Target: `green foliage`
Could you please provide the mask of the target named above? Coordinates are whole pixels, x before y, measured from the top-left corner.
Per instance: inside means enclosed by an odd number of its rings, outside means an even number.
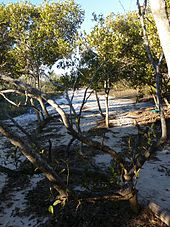
[[[26,75],[36,77],[40,75],[43,71],[41,67],[44,65],[51,66],[59,59],[69,54],[74,48],[74,44],[77,37],[77,31],[81,23],[82,23],[84,14],[79,7],[73,0],[54,3],[45,2],[39,6],[35,6],[26,2],[5,5],[1,4],[0,7],[0,29],[6,39],[0,40],[0,47],[5,45],[5,49],[1,57],[1,63],[5,63],[4,70],[17,75]],[[6,66],[10,64],[10,69]]]
[[[113,163],[109,166],[109,170],[111,174],[110,183],[116,185],[120,186],[121,183],[120,174],[114,162],[111,162]]]
[[[55,200],[52,205],[51,204],[48,208],[49,214],[50,212],[53,216],[54,214],[54,207],[58,205],[61,205],[61,207],[64,207],[66,203],[66,199],[65,198],[61,200],[59,199]]]
[[[154,123],[149,126],[140,126],[139,129],[138,135],[124,138],[126,143],[128,144],[128,148],[124,151],[124,158],[128,159],[129,161],[133,166],[136,177],[140,176],[139,175],[140,169],[138,170],[136,170],[136,163],[138,159],[144,155],[144,153],[151,149],[157,142],[159,136],[158,133],[158,128],[155,123]]]
[[[90,34],[86,36],[82,45],[83,56],[82,64],[84,64],[83,70],[85,71],[87,77],[91,77],[95,70],[97,66],[100,66],[101,68],[98,73],[101,81],[109,78],[111,83],[115,83],[115,81],[124,80],[128,81],[129,84],[134,87],[142,87],[145,85],[153,86],[155,83],[154,72],[152,66],[149,61],[144,44],[143,38],[143,34],[138,14],[135,12],[131,12],[124,15],[116,15],[110,14],[105,18],[101,15],[98,16],[94,15],[94,19],[96,24]],[[153,21],[152,15],[149,12],[145,17],[145,22],[148,33],[148,37],[150,45],[153,55],[155,61],[158,62],[162,51],[160,45],[159,38],[156,29],[156,27]],[[161,71],[167,73],[167,68],[164,59],[161,67]]]
[[[53,216],[54,214],[54,209],[52,205],[51,204],[48,208],[48,212],[52,214]]]

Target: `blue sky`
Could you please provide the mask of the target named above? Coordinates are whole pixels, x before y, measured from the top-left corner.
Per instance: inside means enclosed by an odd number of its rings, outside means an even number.
[[[105,16],[110,13],[112,12],[117,13],[123,13],[125,8],[125,12],[136,9],[136,0],[104,0],[106,1],[100,0],[77,0],[76,2],[82,6],[82,7],[85,11],[85,20],[83,24],[83,29],[89,31],[91,26],[93,26],[92,23],[91,18],[92,20],[92,13],[94,12],[97,14],[104,14]]]
[[[104,14],[105,16],[110,13],[112,12],[117,13],[123,13],[125,9],[126,12],[132,10],[136,9],[136,0],[104,0],[106,1],[100,0],[75,0],[85,11],[85,20],[82,26],[82,29],[87,31],[88,33],[90,30],[90,29],[93,25],[91,20],[92,18],[92,13],[94,12],[97,14]],[[0,3],[3,3],[2,2],[6,4],[12,2],[19,2],[16,0],[0,0]],[[43,2],[42,0],[28,0],[32,3],[35,4],[39,4]]]

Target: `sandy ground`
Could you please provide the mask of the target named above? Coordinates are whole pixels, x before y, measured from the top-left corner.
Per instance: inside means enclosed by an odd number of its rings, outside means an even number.
[[[149,201],[154,201],[162,207],[170,211],[170,149],[168,144],[163,151],[157,153],[157,158],[149,161],[144,165],[140,173],[140,176],[137,183],[137,187],[139,191],[139,198],[142,203],[146,203]],[[110,113],[112,117],[110,122],[114,127],[110,128],[108,132],[105,135],[106,139],[103,142],[113,148],[120,153],[124,147],[122,137],[130,135],[136,135],[138,132],[137,128],[133,125],[133,119],[126,114],[130,111],[137,110],[153,105],[150,103],[142,103],[136,104],[133,98],[110,98]],[[42,176],[37,177],[32,177],[28,186],[24,190],[18,189],[11,190],[11,194],[10,201],[1,202],[0,207],[0,226],[6,227],[9,226],[17,227],[24,226],[38,226],[37,222],[42,224],[45,220],[39,220],[30,213],[30,215],[25,217],[20,215],[15,211],[17,207],[20,211],[21,214],[25,207],[25,197],[29,190],[35,187],[38,181],[42,180]],[[94,95],[91,95],[84,108],[83,117],[81,121],[82,131],[86,131],[97,125],[101,118],[97,110],[98,110]],[[10,168],[15,168],[12,162],[13,161],[11,157],[6,159],[10,151],[8,147],[8,142],[4,137],[0,137],[0,164],[5,165]],[[26,128],[31,124],[34,128],[36,124],[36,117],[32,112],[15,118],[16,121]],[[110,164],[111,160],[110,156],[106,154],[99,154],[94,157],[95,163],[103,169]],[[57,144],[65,145],[69,142],[71,137],[67,134],[64,127],[60,127],[58,132],[61,137],[57,140]],[[83,99],[84,90],[83,89],[76,92],[74,100],[74,108],[78,111],[80,107],[81,100]],[[60,97],[57,101],[67,113],[69,111],[67,101],[64,97]],[[0,176],[0,193],[2,192],[8,177],[1,173]],[[104,110],[105,103],[104,96],[100,96],[101,105]],[[49,106],[48,109],[51,114],[56,112]],[[74,189],[78,190],[82,190],[81,186],[77,185]],[[96,137],[96,141],[101,139]],[[24,160],[22,156],[20,160]]]
[[[149,202],[151,201],[157,204],[161,207],[164,208],[170,212],[170,151],[169,147],[165,147],[164,151],[158,152],[157,151],[156,159],[152,160],[150,160],[146,163],[144,165],[142,168],[137,185],[137,187],[139,191],[139,198],[141,202]]]

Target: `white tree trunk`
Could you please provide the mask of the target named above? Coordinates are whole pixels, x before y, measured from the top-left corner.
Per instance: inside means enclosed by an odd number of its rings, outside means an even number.
[[[165,0],[150,0],[150,6],[152,13],[153,16],[155,21],[159,36],[161,45],[164,53],[168,68],[168,75],[170,78],[170,25],[166,11],[166,7]]]
[[[108,93],[106,93],[105,98],[105,105],[106,111],[105,120],[106,128],[109,128],[109,100]]]

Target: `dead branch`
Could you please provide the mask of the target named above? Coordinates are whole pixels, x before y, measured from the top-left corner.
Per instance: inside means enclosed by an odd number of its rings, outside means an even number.
[[[66,152],[65,152],[68,157],[69,155],[69,154],[71,146],[75,140],[75,138],[71,138],[71,139],[68,144],[67,147]]]

